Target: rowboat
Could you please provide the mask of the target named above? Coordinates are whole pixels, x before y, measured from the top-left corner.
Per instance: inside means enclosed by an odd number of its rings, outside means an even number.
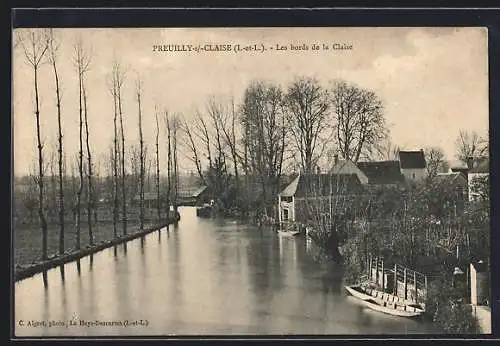
[[[352,286],[345,286],[346,290],[353,296],[361,300],[364,304],[364,305],[373,310],[396,316],[407,317],[420,317],[425,311],[420,305],[412,301],[403,299],[396,296],[361,285],[354,285]]]
[[[290,237],[294,237],[299,235],[303,232],[299,231],[291,231],[277,230],[278,234],[284,236]]]

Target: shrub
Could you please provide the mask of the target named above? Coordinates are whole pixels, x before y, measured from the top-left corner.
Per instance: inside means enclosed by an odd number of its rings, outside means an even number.
[[[439,280],[430,285],[428,289],[426,308],[426,315],[436,323],[441,331],[448,334],[475,334],[480,333],[479,323],[472,312],[471,306],[465,303],[464,298],[464,288],[460,285],[453,289],[450,284],[443,280]]]

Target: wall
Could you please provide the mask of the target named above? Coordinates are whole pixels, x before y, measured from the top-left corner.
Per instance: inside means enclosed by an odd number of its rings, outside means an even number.
[[[474,306],[473,304],[472,309],[473,315],[477,318],[480,328],[482,334],[490,334],[492,333],[491,328],[491,322],[492,324],[491,315],[491,310],[489,307],[485,306]]]
[[[401,173],[404,175],[405,179],[416,181],[420,180],[426,177],[427,176],[427,172],[426,168],[419,168],[417,169],[401,169]],[[415,178],[413,178],[413,174],[415,174]]]

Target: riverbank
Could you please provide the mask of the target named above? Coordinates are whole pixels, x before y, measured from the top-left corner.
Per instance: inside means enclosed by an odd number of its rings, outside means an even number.
[[[40,231],[36,226],[28,227],[14,227],[14,275],[15,281],[21,280],[50,269],[95,253],[102,250],[143,236],[172,224],[179,219],[172,211],[169,217],[155,223],[150,222],[146,224],[143,231],[138,230],[139,226],[139,222],[129,222],[127,226],[128,234],[120,234],[115,238],[112,223],[106,222],[93,225],[94,239],[94,244],[90,245],[88,239],[88,226],[82,223],[81,228],[81,249],[74,249],[75,234],[73,225],[66,225],[65,246],[72,243],[73,247],[66,246],[67,250],[62,254],[58,254],[58,229],[53,227],[49,228],[47,243],[49,256],[44,261],[41,257],[41,240]],[[118,231],[122,233],[122,223],[118,224]]]

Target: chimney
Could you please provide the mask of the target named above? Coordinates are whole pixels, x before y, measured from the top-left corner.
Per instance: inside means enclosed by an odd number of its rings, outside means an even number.
[[[334,157],[334,164],[337,164],[338,162],[338,154],[335,154]]]
[[[473,167],[473,163],[474,161],[472,156],[468,156],[466,159],[467,168],[470,169],[474,168]]]

